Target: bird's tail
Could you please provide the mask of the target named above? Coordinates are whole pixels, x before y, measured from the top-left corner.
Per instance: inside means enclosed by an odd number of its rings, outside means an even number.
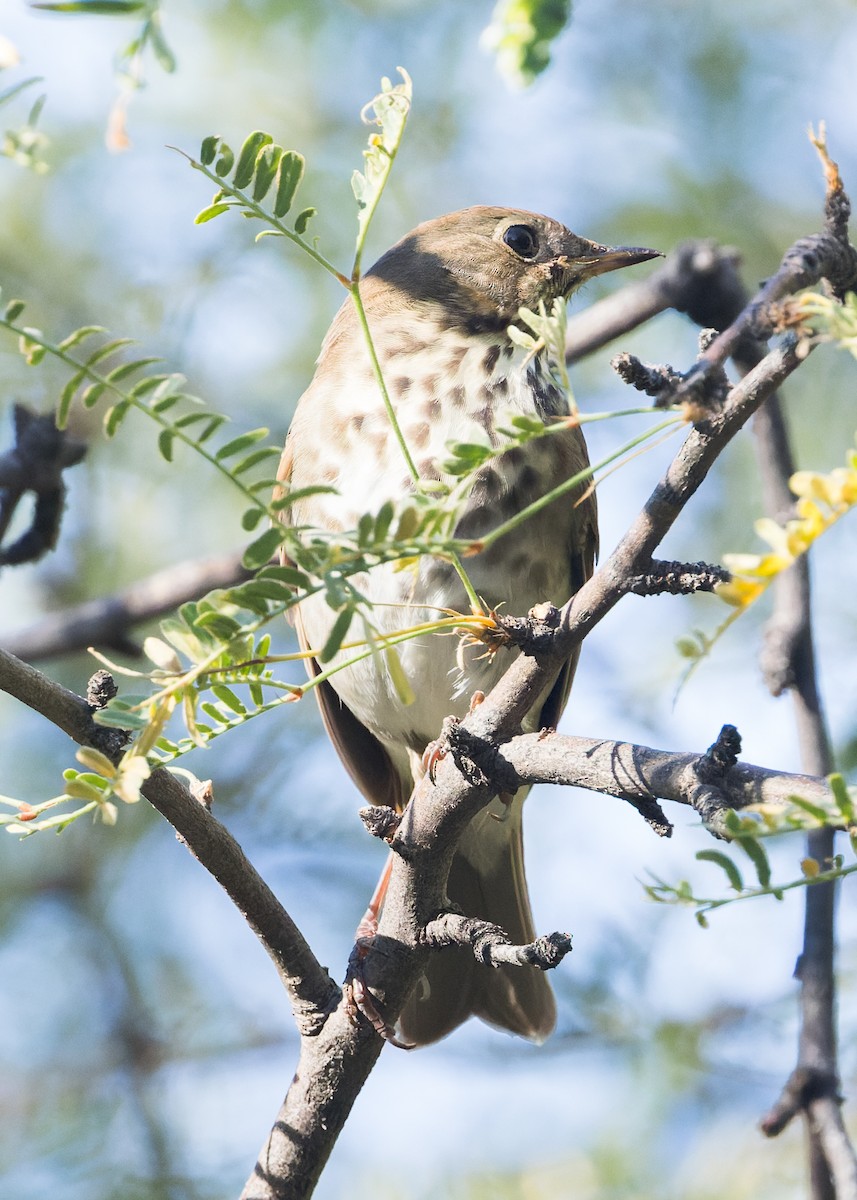
[[[536,1042],[544,1041],[555,1026],[556,1008],[552,990],[543,971],[526,965],[494,968],[477,963],[469,949],[454,947],[432,953],[426,972],[402,1011],[398,1024],[404,1041],[420,1045],[441,1039],[471,1015]],[[521,817],[525,790],[515,795],[499,821],[492,813],[493,805],[478,815],[464,833],[451,867],[447,891],[451,903],[466,914],[500,925],[516,945],[532,942],[534,931],[524,867]]]

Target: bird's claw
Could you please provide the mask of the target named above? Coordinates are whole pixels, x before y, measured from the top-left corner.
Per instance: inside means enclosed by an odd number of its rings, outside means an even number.
[[[428,743],[422,755],[421,764],[423,770],[434,785],[437,766],[440,761],[445,758],[449,750],[448,740],[443,732],[440,737]]]
[[[370,1023],[381,1038],[397,1048],[408,1050],[414,1048],[414,1044],[404,1042],[396,1036],[395,1030],[385,1019],[378,1009],[376,1002],[365,980],[364,971],[364,962],[372,946],[373,937],[359,936],[356,941],[349,960],[347,974],[343,990],[343,1001],[346,1015],[352,1025],[357,1026],[361,1015]]]

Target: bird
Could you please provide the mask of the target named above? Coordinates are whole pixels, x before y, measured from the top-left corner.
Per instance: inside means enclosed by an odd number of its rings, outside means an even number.
[[[552,422],[569,414],[569,401],[545,350],[535,353],[508,332],[522,310],[549,306],[597,275],[654,258],[659,252],[639,247],[610,247],[582,238],[548,216],[510,208],[478,205],[424,222],[389,249],[360,279],[360,295],[382,375],[420,481],[450,481],[442,469],[449,441],[498,444],[499,430],[514,415]],[[348,297],[334,319],[321,347],[313,378],[296,406],[278,473],[282,488],[297,494],[281,518],[297,528],[335,533],[355,529],[362,514],[406,503],[416,487],[386,411],[355,305]],[[407,705],[382,653],[369,655],[333,674],[315,688],[328,736],[358,788],[371,804],[403,809],[425,770],[424,755],[448,715],[464,717],[475,696],[490,691],[517,652],[485,656],[484,648],[434,634],[402,642],[397,647],[401,670],[414,698]],[[561,605],[590,577],[599,545],[593,489],[581,488],[577,495],[561,495],[518,528],[465,561],[474,590],[490,609],[521,616],[543,601]],[[398,1029],[409,1046],[434,1042],[474,1015],[501,1029],[541,1043],[555,1026],[556,1005],[545,973],[532,966],[485,967],[460,947],[433,952],[424,975],[400,1015]],[[466,827],[452,863],[446,890],[451,907],[504,928],[515,945],[533,941],[534,927],[524,868],[522,832],[524,789],[492,803]],[[481,466],[457,522],[456,536],[475,540],[589,464],[581,426],[570,419],[560,432],[510,448]],[[451,563],[442,557],[422,556],[410,570],[388,563],[374,566],[355,582],[373,606],[372,619],[379,636],[437,617],[439,610],[469,611],[468,596]],[[555,727],[567,700],[578,657],[574,655],[534,704],[523,725],[527,731]],[[304,650],[323,648],[337,616],[321,591],[298,604],[296,627]],[[324,669],[346,662],[350,653],[341,650]],[[311,656],[309,673],[322,670]]]

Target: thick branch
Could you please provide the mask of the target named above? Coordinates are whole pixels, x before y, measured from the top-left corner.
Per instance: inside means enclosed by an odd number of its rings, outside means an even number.
[[[614,606],[626,591],[628,578],[646,573],[656,548],[704,478],[719,453],[765,399],[800,363],[789,341],[735,388],[721,412],[691,433],[637,520],[606,563],[566,607],[551,650],[536,660],[521,655],[492,692],[463,722],[468,732],[491,743],[512,738],[546,684],[567,659],[573,646]],[[421,932],[435,915],[445,909],[445,885],[457,840],[474,815],[490,801],[497,790],[489,783],[470,784],[457,768],[451,753],[439,763],[435,785],[427,777],[417,788],[391,844],[397,852],[377,936],[364,962],[364,978],[388,1023],[392,1025],[422,969],[427,950],[420,942]],[[310,1194],[302,1183],[306,1166],[301,1143],[295,1144],[293,1121],[312,1122],[312,1137],[319,1137],[319,1117],[308,1114],[302,1105],[319,1104],[313,1090],[313,1079],[324,1078],[323,1093],[340,1090],[350,1098],[355,1097],[375,1060],[328,1039],[331,1023],[340,1019],[339,1009],[323,1031],[324,1041],[304,1039],[298,1074],[260,1156],[259,1164],[243,1195],[250,1200],[278,1200]],[[341,1125],[331,1122],[323,1146],[326,1157]],[[382,1042],[371,1028],[363,1026],[378,1045]]]
[[[698,753],[680,753],[655,749],[637,744],[555,734],[524,734],[509,739],[497,752],[507,771],[512,770],[519,785],[546,783],[575,786],[635,803],[642,799],[674,802],[696,807],[699,791],[713,786],[697,768],[704,756]],[[752,805],[784,806],[794,794],[820,805],[830,804],[831,794],[826,779],[808,775],[792,774],[740,762],[719,776],[715,785],[720,795],[720,811],[745,808]]]
[[[852,1200],[857,1194],[857,1163],[841,1115],[835,1030],[834,921],[834,884],[807,889],[803,952],[798,967],[802,1016],[798,1064],[762,1127],[770,1137],[780,1132],[798,1112],[807,1116],[812,1194],[815,1200]],[[805,277],[808,270],[820,270],[831,279],[835,291],[841,295],[857,279],[857,255],[848,242],[849,205],[836,166],[821,149],[828,183],[823,236],[801,241],[787,253],[776,276],[750,304],[736,272],[710,280],[711,301],[721,312],[720,320],[711,320],[709,314],[697,318],[699,324],[726,328],[726,333],[708,347],[708,357],[721,362],[730,349],[737,366],[745,374],[757,366],[766,353],[763,341],[773,299],[816,280]],[[811,625],[809,565],[806,555],[776,581],[774,614],[766,631],[762,667],[771,692],[777,696],[792,688],[803,760],[807,770],[823,776],[834,768],[818,692]],[[794,500],[788,485],[794,464],[780,400],[774,393],[753,421],[756,447],[768,515],[781,523],[791,515]],[[809,833],[807,855],[825,865],[833,856],[833,830],[823,829]],[[812,261],[816,253],[826,262]]]
[[[718,455],[770,393],[801,363],[789,339],[731,392],[721,411],[693,429],[636,521],[602,568],[565,607],[551,647],[536,660],[521,655],[487,699],[462,723],[466,732],[489,743],[502,743],[518,734],[520,722],[579,641],[627,592],[629,579],[650,572],[653,553],[705,476]],[[396,854],[378,935],[365,961],[364,978],[389,1023],[394,1022],[429,953],[420,938],[432,918],[445,909],[445,883],[458,839],[475,814],[491,800],[498,788],[481,770],[466,779],[451,753],[439,765],[436,785],[426,777],[418,788],[392,841]],[[383,1044],[370,1026],[350,1027],[341,1008],[336,1008],[315,1038],[303,1037],[297,1075],[244,1194],[254,1199],[309,1195],[352,1104]],[[201,836],[193,819],[186,824],[205,853],[208,825]],[[166,813],[171,814],[172,794],[161,798]],[[183,797],[178,807],[180,819],[185,820]]]
[[[777,271],[723,332],[718,335],[701,355],[697,364],[687,375],[677,394],[678,400],[690,397],[710,372],[721,367],[731,355],[740,356],[747,342],[765,341],[776,330],[779,319],[777,302],[787,296],[828,279],[838,295],[857,284],[857,250],[849,243],[842,223],[841,205],[832,221],[828,212],[828,226],[824,232],[800,239],[785,254]]]
[[[812,1200],[853,1200],[857,1195],[857,1157],[844,1125],[838,1093],[838,1058],[836,1040],[835,921],[835,884],[827,883],[808,890],[805,899],[804,944],[795,973],[801,982],[801,1024],[796,1075],[834,1080],[833,1086],[821,1092],[799,1091],[808,1129]],[[811,594],[808,556],[804,556],[776,582],[774,611],[766,629],[762,664],[767,683],[775,696],[789,690],[792,695],[802,760],[808,771],[828,773],[835,768],[818,686],[811,618]],[[781,521],[794,501],[787,484],[794,468],[784,416],[776,396],[755,421],[757,452],[768,514]],[[825,866],[834,855],[834,830],[822,829],[808,833],[807,855]],[[793,1090],[788,1082],[782,1095],[790,1096]],[[781,1096],[778,1108],[788,1109]]]
[[[538,663],[523,656],[514,662],[487,699],[465,720],[466,727],[476,734],[501,741],[517,732],[517,727],[534,703],[551,675],[557,673],[573,649],[618,602],[628,589],[628,581],[648,572],[654,552],[706,476],[719,454],[772,392],[801,364],[792,341],[788,339],[784,345],[774,350],[733,389],[722,411],[693,429],[631,527],[603,565],[565,606],[551,652],[541,655]]]
[[[35,503],[31,526],[12,544],[0,548],[0,565],[15,565],[36,560],[55,546],[58,539],[65,497],[64,471],[82,460],[86,451],[85,445],[72,439],[65,430],[58,430],[52,415],[40,415],[17,403],[13,408],[15,439],[14,447],[0,456],[0,543],[2,543],[17,506],[25,494],[34,493]]]
[[[193,854],[218,881],[247,920],[274,963],[291,1000],[299,1027],[305,1032],[314,1032],[340,997],[340,991],[314,957],[303,936],[263,879],[258,875],[231,834],[198,802],[177,778],[164,769],[155,769],[144,785],[143,794],[174,827]],[[57,684],[4,650],[0,650],[0,688],[47,718],[79,744],[93,746],[109,754],[111,745],[104,738],[112,732],[93,723],[92,708],[84,699]]]

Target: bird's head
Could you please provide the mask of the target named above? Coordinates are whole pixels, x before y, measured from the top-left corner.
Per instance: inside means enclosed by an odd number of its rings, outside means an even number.
[[[551,218],[521,210],[482,206],[451,213],[420,225],[381,257],[366,277],[378,300],[391,310],[440,306],[434,314],[440,320],[473,332],[501,330],[514,320],[520,307],[535,308],[559,296],[568,297],[576,288],[594,276],[660,256],[658,251],[634,247],[608,247],[578,236]]]

